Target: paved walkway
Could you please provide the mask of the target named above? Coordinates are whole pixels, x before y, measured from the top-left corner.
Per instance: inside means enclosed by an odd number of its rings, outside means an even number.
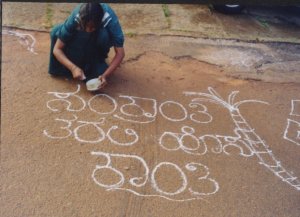
[[[242,15],[224,15],[212,10],[207,5],[185,5],[133,4],[111,4],[118,15],[126,36],[126,61],[137,58],[148,51],[157,51],[174,58],[188,56],[207,63],[221,67],[229,75],[239,78],[260,80],[268,82],[300,82],[299,72],[300,64],[300,37],[299,18],[293,10],[289,12],[290,8],[282,9],[257,7],[247,8]],[[23,29],[49,32],[54,24],[63,22],[77,4],[73,3],[5,3],[3,5],[3,35],[7,27],[17,27]],[[278,42],[290,42],[288,43],[276,43]],[[37,38],[40,44],[41,39]]]
[[[222,71],[229,66],[221,68],[215,63],[228,57],[237,56],[238,51],[223,43],[218,45],[207,43],[220,40],[192,39],[193,43],[177,40],[188,38],[169,36],[138,36],[127,39],[126,46],[127,59],[109,79],[109,83],[99,96],[87,91],[84,83],[49,77],[47,73],[49,54],[49,35],[45,33],[29,32],[36,38],[35,54],[26,49],[26,41],[31,42],[29,37],[22,40],[10,35],[3,35],[1,102],[1,182],[0,217],[60,217],[97,217],[101,216],[126,217],[225,217],[272,217],[276,216],[299,217],[300,140],[297,134],[300,124],[299,84],[291,83],[260,82],[233,78]],[[214,65],[188,57],[178,56],[190,50],[215,56]],[[253,43],[235,42],[233,48],[245,44],[243,60],[252,60],[255,53],[260,57],[262,49],[246,47]],[[164,54],[169,43],[173,46],[167,50],[175,56]],[[160,45],[163,52],[154,50]],[[277,56],[268,56],[270,61]],[[264,52],[270,54],[266,46]],[[216,51],[219,47],[219,58]]]
[[[208,217],[240,216],[245,217],[269,217],[274,216],[299,217],[300,143],[299,139],[300,107],[299,99],[300,87],[300,44],[278,42],[298,42],[299,30],[296,20],[288,19],[275,23],[273,15],[251,15],[227,16],[211,12],[206,5],[111,5],[117,12],[126,34],[126,56],[121,66],[109,79],[106,88],[98,95],[88,92],[84,83],[52,77],[47,74],[50,38],[48,32],[53,24],[63,21],[69,14],[75,4],[25,3],[3,3],[3,25],[47,32],[2,29],[1,138],[1,182],[0,217],[51,217],[55,216],[74,217],[116,216],[131,217]],[[257,40],[274,41],[266,43],[256,42]]]
[[[187,36],[200,38],[223,39],[236,39],[246,41],[268,41],[300,43],[300,18],[298,9],[288,8],[280,8],[248,7],[241,15],[226,15],[216,12],[206,5],[180,5],[176,4],[172,5],[151,4],[110,4],[118,15],[125,33],[130,36],[146,34]],[[49,31],[54,24],[63,22],[77,4],[78,3],[21,3],[3,2],[3,26],[9,26],[27,29],[43,31]]]

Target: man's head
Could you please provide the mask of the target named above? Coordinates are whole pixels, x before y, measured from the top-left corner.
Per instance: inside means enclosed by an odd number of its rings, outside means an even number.
[[[93,2],[89,3],[83,3],[81,6],[79,11],[80,21],[81,28],[87,32],[92,32],[96,30],[96,29],[100,27],[101,23],[104,13],[102,7],[99,3]]]

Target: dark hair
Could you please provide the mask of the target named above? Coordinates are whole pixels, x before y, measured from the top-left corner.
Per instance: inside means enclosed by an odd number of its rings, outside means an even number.
[[[102,6],[101,7],[100,3],[95,2],[92,2],[88,3],[83,3],[81,6],[79,11],[80,21],[81,28],[85,28],[88,22],[92,21],[97,29],[98,28],[99,28],[101,24],[104,13]]]

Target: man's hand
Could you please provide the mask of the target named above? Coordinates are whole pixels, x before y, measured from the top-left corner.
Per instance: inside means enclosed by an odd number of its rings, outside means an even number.
[[[107,84],[106,76],[102,75],[97,78],[99,79],[101,83],[99,87],[97,88],[100,89],[104,88]]]
[[[72,72],[71,70],[74,79],[83,80],[87,79],[86,78],[82,69],[76,66],[75,65],[72,69]]]

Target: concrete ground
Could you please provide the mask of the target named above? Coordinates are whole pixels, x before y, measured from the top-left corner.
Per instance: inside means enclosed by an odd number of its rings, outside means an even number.
[[[241,15],[226,15],[216,12],[206,5],[180,5],[176,4],[172,5],[148,4],[110,4],[119,17],[125,33],[130,36],[137,34],[173,35],[197,37],[215,39],[219,38],[226,39],[236,39],[248,41],[260,41],[285,42],[300,43],[299,31],[300,19],[298,15],[300,9],[289,7],[277,8],[279,7],[256,7],[248,6]],[[5,2],[3,5],[3,25],[42,31],[49,31],[54,24],[62,22],[69,14],[76,5],[76,3],[13,3]]]
[[[278,9],[248,8],[244,14],[232,17],[211,11],[207,6],[175,5],[112,5],[118,14],[126,36],[126,57],[122,64],[109,79],[109,85],[100,92],[92,93],[87,91],[84,83],[62,78],[54,78],[47,75],[49,52],[49,30],[55,23],[63,22],[75,4],[25,3],[4,3],[3,4],[1,98],[1,217],[19,216],[152,216],[212,216],[216,217],[231,216],[279,216],[298,217],[300,212],[300,94],[299,58],[300,54],[298,17],[292,13],[285,14]]]

